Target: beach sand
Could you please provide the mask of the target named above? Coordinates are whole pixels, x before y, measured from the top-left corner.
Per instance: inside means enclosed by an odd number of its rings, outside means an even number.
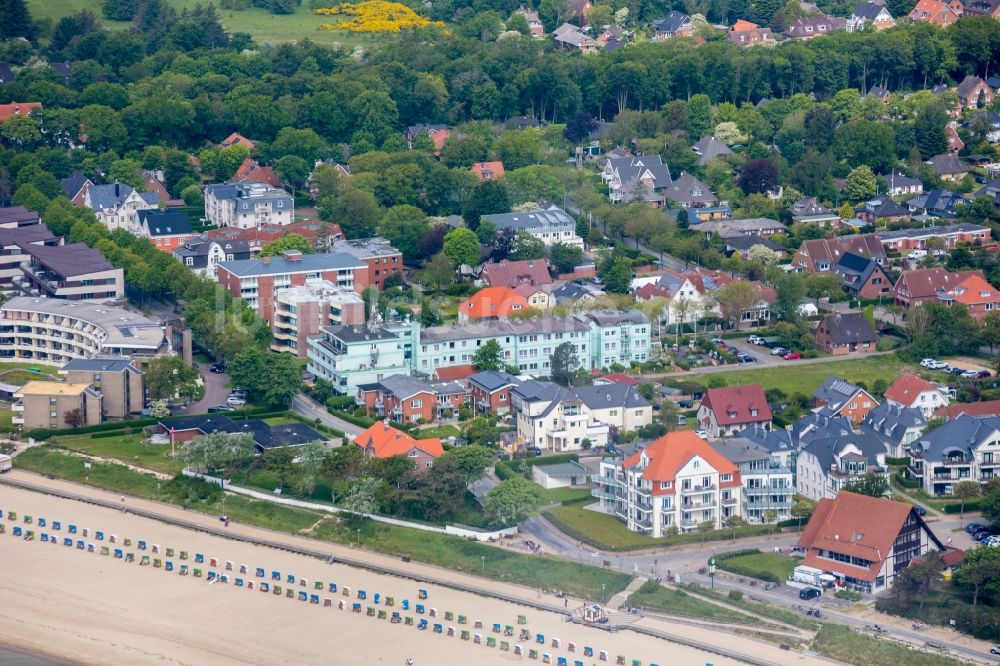
[[[218,558],[220,571],[226,560],[248,564],[251,580],[258,565],[309,579],[309,594],[315,579],[352,587],[352,603],[359,588],[368,591],[368,606],[375,592],[396,598],[396,611],[477,633],[472,622],[482,619],[484,644],[494,622],[515,625],[519,614],[527,615],[527,629],[563,640],[562,650],[524,642],[525,656],[529,647],[560,656],[599,664],[597,650],[608,649],[610,665],[618,654],[650,664],[727,666],[738,662],[630,631],[610,632],[567,623],[561,615],[467,593],[220,538],[86,504],[0,486],[0,507],[6,512],[7,534],[0,536],[0,642],[19,649],[77,663],[110,664],[402,664],[409,656],[419,666],[483,665],[533,662],[526,658],[481,645],[335,608],[342,595],[322,594],[333,599],[333,609],[294,600],[178,574],[58,545],[14,538],[6,511],[62,520],[64,537],[69,523],[148,542]],[[755,654],[772,653],[777,648],[726,634],[713,637],[729,647]],[[414,614],[419,587],[428,589],[427,606],[439,609],[439,619]],[[445,609],[468,616],[468,626],[443,619]],[[582,656],[584,644],[595,647],[593,659]],[[566,652],[567,640],[579,645],[576,655]],[[401,611],[401,599],[410,599],[411,612]],[[695,628],[673,626],[680,634],[689,635]],[[802,656],[784,653],[785,661],[799,660]]]

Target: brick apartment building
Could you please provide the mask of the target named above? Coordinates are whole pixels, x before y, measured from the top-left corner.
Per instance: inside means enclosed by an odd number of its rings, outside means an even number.
[[[307,358],[307,338],[318,334],[327,326],[346,326],[363,325],[365,321],[365,306],[363,298],[350,288],[337,286],[327,280],[311,280],[304,286],[295,286],[282,289],[275,293],[272,350],[294,353],[300,358]]]
[[[393,275],[401,275],[403,263],[402,253],[391,245],[387,239],[379,237],[347,240],[336,240],[330,247],[330,252],[348,254],[364,262],[368,269],[367,285],[373,285],[379,289],[383,289],[386,279]]]
[[[468,391],[461,383],[453,381],[441,381],[429,382],[405,375],[396,374],[384,378],[375,383],[359,385],[355,401],[360,406],[364,406],[367,414],[386,418],[398,423],[434,422],[447,413],[455,413],[466,401]]]
[[[30,381],[14,393],[15,401],[12,407],[14,414],[12,423],[26,430],[39,428],[50,429],[61,429],[100,424],[102,417],[102,395],[85,383],[68,383],[48,381]]]
[[[481,371],[467,378],[470,391],[470,400],[476,411],[490,414],[503,415],[512,412],[511,391],[523,382],[513,375],[500,371]]]
[[[86,384],[102,396],[102,420],[112,419],[117,420],[128,418],[130,414],[140,413],[144,406],[144,387],[143,374],[126,358],[98,358],[89,359],[74,359],[63,366],[59,372],[71,384]]]

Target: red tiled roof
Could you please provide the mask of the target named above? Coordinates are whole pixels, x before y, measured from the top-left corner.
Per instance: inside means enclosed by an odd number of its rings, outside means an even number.
[[[492,286],[516,287],[519,283],[527,283],[537,286],[551,284],[552,280],[547,259],[538,259],[534,260],[510,261],[504,260],[498,263],[491,263],[486,265],[483,270],[487,282]]]
[[[639,384],[639,381],[634,377],[620,373],[609,373],[600,375],[599,378],[605,379],[613,383],[619,384],[623,384],[631,386],[635,386]]]
[[[529,305],[525,297],[510,287],[496,286],[481,289],[459,305],[458,313],[466,315],[469,319],[496,318],[505,318],[516,312],[522,312],[528,309]]]
[[[708,388],[702,403],[705,408],[713,411],[717,422],[721,427],[735,424],[768,421],[772,420],[772,414],[761,384],[753,384],[732,387]],[[758,410],[757,416],[751,416],[750,409]]]
[[[759,29],[760,27],[759,25],[743,19],[739,19],[730,27],[730,31],[733,32],[749,31]]]
[[[955,273],[939,267],[932,268],[903,271],[895,287],[896,292],[909,292],[908,298],[927,298],[934,297],[940,291],[945,291],[957,285],[967,273]]]
[[[900,376],[893,383],[884,393],[885,399],[906,406],[912,406],[918,399],[920,394],[926,391],[936,391],[937,387],[934,384],[915,375],[907,373]]]
[[[1000,400],[992,400],[972,403],[957,403],[942,407],[935,411],[934,416],[949,420],[956,418],[963,415],[974,417],[1000,416]]]
[[[955,301],[966,305],[971,305],[985,303],[1000,303],[1000,293],[980,275],[974,274],[965,278],[956,288],[954,298]]]
[[[413,448],[419,449],[435,458],[444,454],[440,439],[435,438],[418,440],[408,434],[394,428],[383,421],[374,424],[355,438],[354,442],[366,450],[371,445],[375,458],[384,458],[405,455]]]
[[[643,450],[634,454],[623,461],[623,467],[630,468],[637,464],[644,453],[649,461],[642,478],[658,482],[675,480],[677,474],[689,460],[696,456],[704,460],[720,474],[733,474],[735,484],[739,484],[737,466],[690,430],[682,430],[669,433],[651,443]]]
[[[798,546],[808,550],[803,564],[826,570],[835,569],[864,580],[874,581],[884,560],[892,556],[893,545],[912,509],[912,505],[882,498],[875,498],[841,490],[835,499],[821,499],[798,541]],[[819,550],[828,550],[872,561],[872,565],[867,568],[818,557]]]
[[[437,368],[433,374],[434,378],[438,380],[447,381],[466,379],[477,372],[473,365],[467,364]]]
[[[233,179],[236,182],[248,182],[266,184],[279,189],[282,187],[281,180],[271,167],[260,166],[258,162],[250,158],[246,158],[237,171]]]
[[[472,173],[480,180],[494,179],[498,179],[505,175],[504,164],[500,161],[493,161],[491,162],[482,162],[473,164],[471,168]],[[490,173],[489,178],[486,177],[485,173]]]
[[[25,102],[21,103],[15,102],[7,104],[0,104],[0,122],[4,121],[13,116],[18,115],[27,115],[35,111],[42,111],[42,104],[39,102]]]
[[[251,150],[256,146],[256,142],[243,136],[239,132],[234,132],[220,143],[221,146],[226,147],[237,144],[244,146],[249,150]]]

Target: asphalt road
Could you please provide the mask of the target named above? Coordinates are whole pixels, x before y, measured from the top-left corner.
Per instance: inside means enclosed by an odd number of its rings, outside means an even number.
[[[293,399],[291,405],[291,409],[302,416],[310,420],[320,419],[320,422],[329,427],[343,431],[348,436],[353,437],[361,433],[364,430],[358,426],[331,415],[324,407],[304,394],[300,394]]]
[[[204,397],[199,401],[189,405],[179,413],[184,414],[205,414],[210,407],[225,404],[230,391],[228,385],[230,378],[228,374],[215,374],[210,371],[210,364],[194,362],[202,376],[205,390]]]

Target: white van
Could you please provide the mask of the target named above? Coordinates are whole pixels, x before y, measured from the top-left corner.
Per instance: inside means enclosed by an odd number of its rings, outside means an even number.
[[[910,260],[919,260],[927,256],[928,252],[925,250],[919,249],[915,249],[910,252],[906,257]]]
[[[8,471],[12,468],[12,457],[4,454],[0,454],[0,473]]]

